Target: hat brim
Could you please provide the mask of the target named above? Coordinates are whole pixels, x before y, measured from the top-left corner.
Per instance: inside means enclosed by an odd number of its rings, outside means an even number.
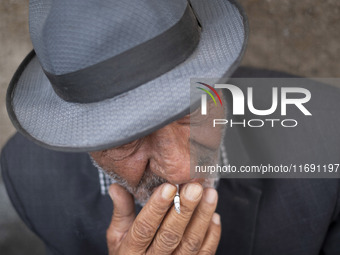
[[[202,26],[202,31],[199,44],[191,56],[175,68],[153,80],[119,96],[99,102],[84,104],[66,102],[57,96],[42,69],[33,50],[19,67],[12,80],[7,93],[7,109],[14,126],[23,134],[30,139],[47,148],[62,151],[85,152],[106,149],[127,143],[151,133],[156,130],[189,113],[190,109],[190,78],[218,78],[218,82],[225,82],[239,64],[244,53],[248,36],[248,25],[246,16],[240,5],[236,1],[216,0],[191,0],[192,6],[197,15]]]

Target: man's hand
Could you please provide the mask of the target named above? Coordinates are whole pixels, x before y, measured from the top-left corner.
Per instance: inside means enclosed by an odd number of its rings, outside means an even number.
[[[176,191],[176,186],[166,183],[157,188],[147,203],[135,218],[134,199],[124,188],[116,184],[110,186],[109,192],[114,204],[114,211],[111,223],[107,231],[107,242],[110,255],[117,254],[129,255],[140,254],[215,254],[220,239],[221,231],[220,217],[215,211],[217,203],[217,194],[216,190],[210,188],[203,190],[201,185],[197,183],[186,184],[181,190],[180,194],[181,202],[181,213],[177,214],[173,207],[173,201]]]

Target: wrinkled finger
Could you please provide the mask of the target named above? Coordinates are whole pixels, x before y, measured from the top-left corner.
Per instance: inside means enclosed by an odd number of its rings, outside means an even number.
[[[172,207],[164,219],[158,231],[157,232],[156,236],[148,250],[147,254],[171,254],[176,248],[180,242],[182,238],[184,232],[190,220],[192,215],[202,196],[203,191],[202,186],[198,183],[190,183],[185,185],[180,194],[181,198],[181,212],[179,215]]]
[[[150,199],[138,215],[132,225],[122,244],[121,250],[123,254],[131,254],[131,252],[140,253],[144,253],[156,234],[157,230],[169,208],[171,207],[176,191],[176,186],[166,183],[160,186],[152,195]]]
[[[221,234],[221,227],[220,218],[219,214],[215,213],[214,214],[212,218],[211,223],[207,231],[205,239],[203,243],[200,252],[197,254],[202,255],[211,255],[215,254],[220,240]]]
[[[211,188],[204,189],[204,192],[202,198],[193,215],[186,229],[182,239],[180,243],[176,249],[174,254],[185,254],[189,255],[196,254],[199,252],[208,229],[211,223],[211,220],[217,205],[218,195],[215,189]]]

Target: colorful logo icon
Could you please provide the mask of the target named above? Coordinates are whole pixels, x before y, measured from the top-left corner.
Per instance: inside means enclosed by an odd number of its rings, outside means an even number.
[[[202,115],[206,115],[207,113],[207,93],[212,99],[215,105],[217,105],[217,103],[213,95],[209,90],[211,90],[217,97],[222,107],[222,101],[216,90],[211,86],[205,83],[199,82],[197,82],[197,83],[202,85],[208,88],[208,89],[203,88],[199,87],[196,88],[199,89],[205,92],[206,94],[202,94],[201,99],[201,113]]]

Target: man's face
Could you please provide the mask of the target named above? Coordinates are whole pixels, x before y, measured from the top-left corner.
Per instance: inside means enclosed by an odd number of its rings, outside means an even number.
[[[223,107],[214,107],[212,105],[207,116],[202,116],[199,108],[193,113],[173,122],[162,128],[142,138],[122,146],[100,151],[92,152],[89,154],[103,170],[131,193],[140,204],[145,204],[156,187],[165,182],[176,184],[181,184],[194,181],[199,182],[206,186],[213,186],[215,179],[195,178],[190,178],[190,164],[211,165],[216,164],[219,156],[219,149],[223,130],[216,128],[212,133],[211,124],[213,118],[220,118],[225,115]]]

